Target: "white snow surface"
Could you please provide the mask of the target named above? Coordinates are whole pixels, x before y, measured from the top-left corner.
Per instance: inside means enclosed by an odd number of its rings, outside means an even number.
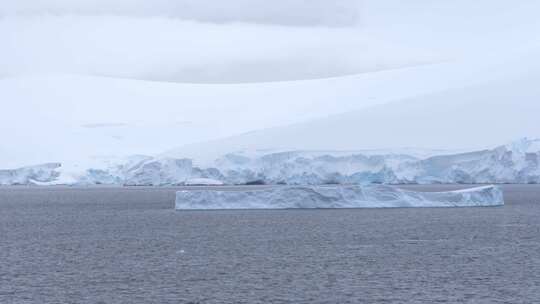
[[[187,180],[184,184],[187,186],[218,186],[223,185],[223,182],[218,180],[207,178],[194,178]]]
[[[410,191],[388,186],[367,186],[349,185],[347,186],[290,186],[274,187],[257,190],[183,190],[176,193],[175,210],[247,209],[279,209],[302,208],[379,208],[402,207],[465,207],[488,206],[499,206],[504,204],[502,189],[496,186],[486,186],[464,190],[444,192],[420,192]]]
[[[216,140],[181,146],[162,155],[172,157],[186,157],[195,158],[203,151],[210,151],[217,154],[223,154],[230,151],[278,149],[283,150],[339,150],[392,149],[398,147],[411,147],[437,149],[484,149],[522,137],[536,138],[540,136],[540,125],[538,121],[540,90],[540,49],[531,53],[527,53],[504,59],[502,63],[491,65],[478,62],[467,62],[439,65],[412,69],[402,75],[414,77],[408,80],[394,79],[380,85],[388,88],[389,92],[384,92],[380,86],[375,94],[388,102],[313,119],[282,126],[257,130]],[[426,91],[396,98],[385,95],[397,93],[393,88],[400,90],[402,84],[413,82],[423,79]],[[443,79],[449,80],[446,87],[438,82]],[[457,80],[458,75],[465,77]],[[379,77],[386,73],[378,73]]]

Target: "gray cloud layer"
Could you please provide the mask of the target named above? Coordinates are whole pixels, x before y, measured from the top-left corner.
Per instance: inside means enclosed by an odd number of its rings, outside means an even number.
[[[438,1],[422,0],[257,0],[17,0],[0,2],[0,77],[39,73],[69,73],[174,82],[219,83],[282,81],[321,78],[376,71],[450,60],[476,55],[482,57],[492,52],[512,48],[526,48],[537,43],[535,34],[540,28],[536,12],[540,9],[540,2],[535,0],[522,0],[518,6],[506,0],[478,0],[472,3],[468,0]]]
[[[309,25],[342,26],[351,25],[357,23],[359,19],[359,0],[236,0],[88,0],[44,0],[40,1],[30,0],[17,0],[15,1],[5,1],[0,6],[0,15],[29,14],[45,14],[92,15],[113,15],[146,17],[151,16],[161,16],[208,22],[247,22],[284,25]]]
[[[378,41],[377,36],[368,33],[358,34],[358,28],[299,27],[246,24],[213,24],[159,17],[145,18],[118,16],[32,16],[28,17],[10,17],[0,20],[0,37],[4,44],[0,52],[0,70],[8,75],[45,72],[70,73],[176,82],[225,83],[309,79],[345,75],[429,62],[431,57],[421,51],[408,49]]]

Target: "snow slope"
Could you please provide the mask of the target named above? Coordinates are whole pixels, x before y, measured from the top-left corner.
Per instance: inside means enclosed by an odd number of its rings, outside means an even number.
[[[10,104],[3,108],[4,118],[0,126],[0,130],[4,135],[3,140],[10,145],[6,152],[13,156],[0,158],[0,168],[15,167],[58,160],[69,166],[73,164],[90,167],[89,159],[136,154],[156,154],[176,146],[226,137],[249,130],[273,127],[364,108],[402,98],[409,98],[451,88],[457,88],[474,83],[482,83],[500,76],[491,72],[491,64],[477,63],[478,69],[467,72],[462,71],[462,67],[448,63],[334,78],[289,82],[220,85],[212,84],[183,84],[73,75],[23,76],[0,79],[0,99]],[[224,146],[219,151],[224,153],[237,150]],[[343,148],[326,145],[323,150]],[[203,157],[204,151],[197,151],[199,157]],[[508,74],[512,73],[511,69],[504,69]]]
[[[540,136],[540,125],[537,120],[540,109],[540,59],[540,49],[523,54],[517,54],[513,57],[502,57],[503,62],[480,68],[478,63],[468,62],[464,64],[440,65],[438,71],[434,68],[422,78],[409,74],[415,80],[434,90],[430,92],[420,92],[414,96],[403,96],[390,102],[358,110],[311,120],[306,122],[255,131],[223,139],[181,147],[163,154],[172,157],[195,157],[202,151],[217,151],[217,155],[232,151],[276,149],[293,150],[326,150],[330,147],[336,150],[355,150],[379,148],[413,147],[437,149],[454,149],[465,148],[482,149],[525,136],[534,138]],[[454,86],[442,89],[427,84],[434,79],[446,79]],[[452,69],[461,66],[460,72],[464,79],[453,81],[447,69]],[[464,80],[472,74],[483,80],[464,84]],[[400,85],[396,78],[396,87]]]
[[[485,149],[524,136],[535,138],[540,136],[540,125],[536,122],[540,109],[540,90],[537,85],[540,74],[535,52],[514,57],[496,65],[489,61],[441,64],[336,78],[304,81],[254,84],[216,85],[181,84],[63,75],[8,78],[0,81],[0,93],[4,100],[17,100],[3,109],[3,119],[0,127],[5,145],[1,149],[0,168],[15,168],[37,163],[61,161],[65,170],[78,171],[98,167],[103,161],[136,153],[154,155],[164,151],[159,157],[176,159],[189,158],[198,166],[205,166],[220,156],[237,151],[356,150],[408,147],[436,149]],[[231,136],[249,129],[262,130]],[[177,144],[180,148],[169,150]]]

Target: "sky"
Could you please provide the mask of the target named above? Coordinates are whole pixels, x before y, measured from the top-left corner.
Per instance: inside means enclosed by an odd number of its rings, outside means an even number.
[[[516,4],[505,0],[453,1],[410,0],[405,3],[394,0],[341,0],[337,1],[315,0],[235,0],[227,1],[205,0],[157,0],[153,1],[109,0],[40,0],[3,1],[0,5],[0,34],[3,44],[0,54],[0,77],[27,74],[54,72],[160,81],[199,83],[225,83],[283,81],[333,77],[447,61],[466,56],[480,56],[510,45],[523,45],[528,43],[531,24],[538,24],[534,13],[540,6],[536,1],[524,0]]]
[[[203,23],[178,19],[104,16],[70,16],[35,16],[0,20],[0,35],[6,43],[1,52],[0,64],[4,73],[12,75],[43,72],[65,72],[92,75],[162,81],[207,83],[223,83],[279,81],[320,78],[353,74],[434,61],[429,51],[421,51],[378,40],[371,34],[359,35],[357,28],[315,27],[305,27],[250,24],[225,24]]]
[[[18,0],[16,1],[6,1],[0,8],[1,15],[33,14],[74,15],[81,16],[106,15],[133,17],[162,17],[215,23],[236,22],[281,25],[308,26],[348,26],[356,24],[360,18],[360,2],[356,0],[336,0],[332,1],[322,0],[276,0],[272,1],[260,0],[230,0],[226,1],[206,0],[76,0]]]
[[[183,0],[129,1],[125,0],[99,1],[38,1],[4,1],[0,6],[0,37],[4,43],[0,58],[0,76],[54,72],[162,81],[197,83],[231,83],[298,80],[340,76],[436,61],[429,50],[424,51],[379,40],[376,35],[368,32],[361,33],[360,16],[362,3],[357,0],[326,1],[322,0],[280,0],[276,1],[248,0],[217,1],[213,0]]]

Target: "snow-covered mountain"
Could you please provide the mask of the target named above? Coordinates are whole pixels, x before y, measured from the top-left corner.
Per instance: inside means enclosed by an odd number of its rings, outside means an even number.
[[[412,146],[436,149],[454,149],[463,148],[483,149],[524,136],[534,138],[540,136],[540,125],[537,120],[540,109],[540,59],[540,48],[533,52],[504,57],[502,63],[490,64],[483,62],[465,62],[426,67],[422,76],[408,69],[408,75],[419,84],[423,83],[430,90],[396,98],[389,97],[385,103],[283,126],[258,130],[217,140],[182,146],[167,152],[166,156],[195,158],[202,153],[215,153],[222,154],[229,151],[255,149],[310,150],[359,150],[377,148],[407,147]],[[396,84],[389,78],[387,83],[378,83],[391,91],[387,94],[380,86],[375,94],[383,98],[395,92],[401,87],[400,79],[395,78]],[[447,87],[438,86],[438,80],[448,79]]]
[[[504,0],[407,1],[385,0],[302,1],[298,0],[258,1],[234,0],[225,2],[206,0],[113,1],[22,0],[0,3],[0,87],[1,121],[0,168],[15,168],[54,161],[62,163],[62,172],[79,172],[62,178],[65,183],[80,181],[86,169],[105,170],[112,181],[128,181],[125,169],[110,169],[134,154],[152,155],[159,163],[136,169],[131,178],[137,183],[168,183],[174,180],[165,176],[148,177],[146,171],[162,172],[177,165],[161,163],[163,159],[191,159],[193,168],[214,168],[214,160],[236,151],[353,151],[369,149],[389,150],[395,147],[421,147],[426,149],[481,150],[524,136],[540,138],[536,112],[540,112],[540,49],[538,12],[540,1],[524,0],[517,4]],[[404,151],[408,157],[419,157]]]
[[[446,153],[422,157],[426,152],[406,154],[389,151],[382,153],[365,152],[311,151],[301,151],[229,153],[220,157],[207,166],[195,166],[191,159],[156,158],[143,156],[134,156],[122,162],[109,164],[100,168],[91,168],[74,175],[59,169],[59,164],[30,167],[13,170],[0,171],[1,184],[83,184],[142,185],[225,184],[286,184],[293,185],[342,184],[370,184],[451,183],[540,183],[540,140],[523,139],[506,145],[487,150],[474,151],[463,153]]]

